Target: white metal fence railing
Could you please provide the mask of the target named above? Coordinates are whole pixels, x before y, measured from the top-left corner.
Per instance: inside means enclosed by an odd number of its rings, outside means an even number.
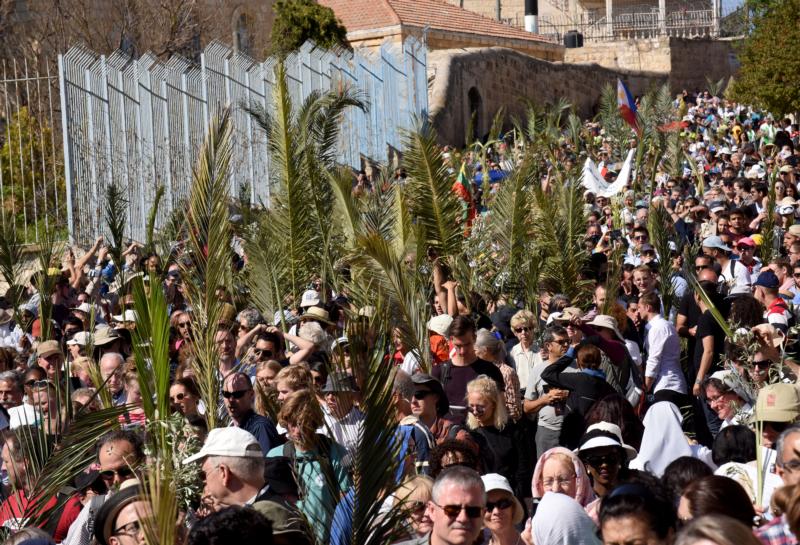
[[[59,100],[57,82],[59,77],[47,66],[30,66],[26,61],[0,64],[0,222],[4,232],[14,231],[18,241],[38,242],[46,229],[59,236],[64,236],[66,223],[65,193],[61,153],[61,138],[53,121],[58,119]]]
[[[188,194],[193,164],[209,123],[215,113],[228,104],[233,106],[234,143],[230,181],[232,193],[255,204],[269,205],[270,193],[266,134],[253,123],[241,105],[256,102],[269,108],[274,77],[274,60],[258,62],[217,42],[206,47],[199,66],[177,56],[164,63],[149,54],[134,60],[118,52],[106,57],[77,46],[59,58],[63,140],[69,230],[72,240],[86,242],[105,232],[102,201],[107,187],[113,183],[122,188],[128,202],[128,231],[133,239],[143,240],[148,215],[158,186],[165,186],[165,197],[158,211],[157,226],[163,223]],[[427,115],[426,48],[412,37],[398,49],[386,43],[375,55],[335,53],[306,44],[286,61],[290,93],[297,107],[313,91],[348,85],[365,92],[369,106],[367,113],[351,108],[345,116],[338,156],[340,163],[358,168],[364,159],[386,162],[390,148],[400,149],[401,129],[410,127],[414,117]]]
[[[591,42],[664,37],[690,38],[703,37],[714,37],[719,35],[720,17],[719,3],[713,0],[697,3],[678,2],[666,4],[663,12],[655,5],[629,5],[612,2],[610,14],[606,9],[599,8],[571,14],[563,13],[539,16],[539,33],[553,41],[563,44],[565,35],[571,31],[576,31],[582,34],[584,41]]]

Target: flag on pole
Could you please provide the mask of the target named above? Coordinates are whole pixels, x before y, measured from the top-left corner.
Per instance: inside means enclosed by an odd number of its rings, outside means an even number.
[[[638,133],[639,132],[639,128],[636,115],[637,109],[633,98],[628,89],[622,81],[618,79],[617,94],[618,107],[622,118]]]
[[[476,211],[472,191],[472,185],[468,178],[466,171],[466,164],[462,162],[459,173],[451,189],[457,196],[461,202],[462,208],[462,220],[466,225],[468,230],[476,215]]]

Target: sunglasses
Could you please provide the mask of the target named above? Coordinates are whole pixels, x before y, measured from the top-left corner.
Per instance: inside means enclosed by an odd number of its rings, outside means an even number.
[[[185,393],[180,393],[178,394],[169,398],[173,402],[177,402],[181,401],[185,399],[186,395]]]
[[[426,502],[419,501],[415,501],[409,505],[409,511],[415,514],[419,514],[423,513],[427,506]]]
[[[524,327],[515,328],[514,331],[517,333],[530,332],[531,328],[526,326]]]
[[[748,246],[737,246],[737,250],[741,252],[743,252],[751,250],[752,248]]]
[[[100,472],[99,475],[104,481],[109,481],[113,480],[115,475],[119,477],[122,481],[134,475],[134,471],[129,467],[123,467],[116,470],[108,470]]]
[[[762,360],[758,361],[753,361],[753,365],[756,367],[761,368],[767,368],[772,364],[771,360]]]
[[[187,322],[180,322],[177,324],[180,329],[181,327],[181,329],[190,327],[191,323],[190,321],[185,321]]]
[[[413,398],[417,400],[422,400],[434,393],[432,391],[428,391],[418,390],[413,393]]]
[[[507,509],[513,505],[513,503],[509,498],[504,498],[494,502],[486,502],[486,510],[489,512],[493,511],[496,508],[502,510]]]
[[[620,457],[615,454],[607,454],[600,456],[588,456],[584,458],[585,463],[588,465],[596,468],[605,465],[611,466],[615,465],[619,465],[620,461]]]
[[[223,390],[222,393],[223,398],[228,399],[232,398],[235,399],[241,399],[246,393],[251,390],[247,390],[227,391]]]
[[[777,433],[781,433],[787,429],[792,423],[786,422],[763,421],[763,426],[765,427],[769,426],[773,431]]]
[[[257,356],[262,356],[271,357],[273,356],[273,352],[271,350],[267,349],[254,349],[254,354]]]
[[[447,505],[443,506],[439,505],[434,502],[431,502],[438,507],[450,518],[456,518],[463,510],[466,514],[468,518],[473,519],[481,517],[485,507],[477,506]]]
[[[800,273],[793,273],[793,276],[796,278],[800,278]]]
[[[648,236],[643,235],[639,235],[637,236],[633,236],[634,240],[648,240]]]
[[[467,408],[468,412],[475,415],[483,415],[486,411],[486,407],[479,405],[472,405]]]
[[[695,270],[698,271],[712,268],[708,265],[698,265],[700,266],[695,266]]]

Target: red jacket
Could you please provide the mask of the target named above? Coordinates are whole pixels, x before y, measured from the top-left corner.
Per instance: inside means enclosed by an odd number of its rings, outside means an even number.
[[[29,502],[23,491],[19,490],[4,501],[0,507],[0,525],[19,527],[27,525],[22,519],[25,515]],[[54,531],[53,536],[55,542],[59,543],[66,538],[70,525],[74,522],[83,507],[76,494],[69,498],[64,506]],[[52,509],[57,503],[57,497],[53,496],[45,505],[40,514]],[[38,528],[44,528],[49,524],[48,516],[39,521]],[[37,518],[36,514],[27,513],[32,518]]]

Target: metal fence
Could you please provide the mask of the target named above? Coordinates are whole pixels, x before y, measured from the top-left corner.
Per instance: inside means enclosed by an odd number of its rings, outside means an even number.
[[[0,66],[0,222],[5,233],[12,229],[19,241],[37,242],[46,230],[59,237],[66,236],[66,217],[65,194],[61,148],[61,137],[53,121],[58,119],[59,98],[57,85],[58,77],[48,66],[29,66],[27,61],[4,63]]]
[[[718,0],[654,2],[650,5],[616,0],[607,2],[605,7],[590,9],[573,14],[561,13],[547,14],[539,16],[539,33],[554,42],[563,43],[566,35],[572,31],[578,31],[586,42],[593,42],[664,37],[690,38],[719,36],[720,29],[721,6]],[[551,0],[551,4],[558,7],[556,0]]]
[[[148,54],[134,60],[119,52],[106,57],[77,46],[59,57],[59,69],[69,236],[75,241],[84,243],[104,233],[103,205],[106,188],[113,183],[123,189],[128,205],[128,232],[133,239],[144,239],[147,219],[158,186],[165,186],[165,197],[160,206],[156,226],[163,224],[175,208],[183,206],[189,190],[195,158],[213,115],[227,105],[233,105],[233,155],[230,175],[231,193],[254,204],[270,205],[270,171],[266,135],[240,106],[258,102],[269,109],[274,78],[274,59],[258,62],[219,43],[208,44],[197,65],[177,56],[164,63]],[[364,160],[382,162],[388,160],[390,149],[401,149],[401,129],[410,127],[414,117],[427,115],[426,51],[423,45],[412,37],[398,49],[387,43],[373,55],[359,52],[337,54],[317,48],[308,43],[286,60],[288,87],[296,107],[313,91],[349,86],[363,91],[370,106],[367,112],[349,108],[342,127],[338,161],[358,169]]]

